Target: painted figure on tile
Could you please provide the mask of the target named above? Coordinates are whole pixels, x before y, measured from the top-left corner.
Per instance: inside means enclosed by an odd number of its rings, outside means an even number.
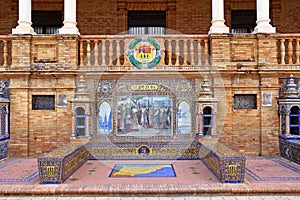
[[[133,136],[137,136],[147,134],[171,134],[172,132],[171,126],[172,122],[172,111],[171,107],[172,103],[169,97],[163,96],[149,96],[151,97],[143,96],[138,96],[134,97],[121,97],[120,101],[118,101],[118,133]],[[131,109],[125,109],[129,107]]]
[[[132,118],[131,120],[130,114],[127,114],[125,121],[125,129],[126,133],[131,132]]]

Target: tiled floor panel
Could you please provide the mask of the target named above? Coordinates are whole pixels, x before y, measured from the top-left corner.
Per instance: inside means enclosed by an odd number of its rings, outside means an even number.
[[[286,195],[300,195],[300,165],[288,161],[282,158],[263,158],[247,158],[246,165],[245,182],[240,184],[222,184],[200,160],[89,160],[78,170],[62,184],[44,185],[39,183],[37,163],[37,159],[7,159],[0,162],[0,197],[10,195],[30,196],[34,195],[35,197],[44,196],[60,196],[71,196],[75,199],[76,196],[105,196],[114,199],[121,197],[135,197],[134,199],[141,197],[146,197],[150,199],[154,196],[165,197],[173,196],[178,197],[189,196],[189,199],[201,199],[199,196],[238,195],[243,199],[248,199],[248,196],[263,195],[268,199],[270,194],[280,194],[278,198],[282,199],[280,195],[288,199]],[[177,177],[166,177],[130,178],[126,177],[122,178],[109,176],[113,168],[117,164],[172,164]],[[207,197],[207,199],[216,199],[211,197]],[[260,197],[256,199],[265,199]]]

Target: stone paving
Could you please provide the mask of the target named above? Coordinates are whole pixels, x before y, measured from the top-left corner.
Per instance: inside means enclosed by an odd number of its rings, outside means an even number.
[[[17,196],[9,197],[0,197],[0,200],[70,200],[122,200],[300,200],[300,196],[292,196],[274,195],[270,195],[268,196],[214,196],[208,197],[210,196],[202,197],[187,196],[173,197],[59,197],[55,196],[51,197],[21,197]]]
[[[155,200],[172,199],[210,199],[214,200],[221,199],[257,199],[261,200],[276,199],[299,199],[300,189],[300,165],[289,161],[283,158],[258,158],[247,158],[246,165],[246,171],[244,183],[236,184],[222,184],[206,166],[199,160],[89,160],[77,171],[62,184],[43,185],[39,183],[39,179],[37,173],[37,159],[7,159],[0,162],[0,199],[79,199],[87,199],[87,196],[93,196],[89,199],[128,199],[151,199]],[[109,176],[114,165],[120,163],[125,164],[132,163],[147,164],[145,163],[166,164],[172,164],[177,177],[128,178],[112,177]]]

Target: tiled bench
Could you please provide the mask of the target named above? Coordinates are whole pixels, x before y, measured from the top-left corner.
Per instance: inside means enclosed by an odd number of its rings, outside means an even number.
[[[300,140],[288,140],[281,138],[279,138],[280,155],[285,158],[294,162],[300,164]]]
[[[9,141],[8,139],[3,139],[5,140],[0,140],[0,160],[6,158],[7,158],[8,155]]]
[[[244,180],[245,166],[245,162],[246,158],[240,155],[234,151],[222,144],[217,142],[202,141],[199,153],[199,156],[207,167],[215,174],[222,183],[242,183]]]
[[[182,136],[175,138],[170,141],[169,137],[164,138],[162,137],[158,139],[149,137],[147,141],[144,139],[138,139],[136,138],[133,140],[128,139],[127,142],[125,137],[121,140],[117,138],[111,138],[97,135],[88,143],[87,147],[91,155],[91,159],[112,159],[110,160],[119,159],[135,159],[140,160],[157,159],[161,160],[178,159],[198,159],[198,151],[200,144],[191,137],[186,137]]]
[[[89,157],[89,153],[84,144],[71,143],[60,148],[55,150],[44,156],[38,158],[38,163],[40,182],[43,184],[58,184],[62,183],[87,161]]]

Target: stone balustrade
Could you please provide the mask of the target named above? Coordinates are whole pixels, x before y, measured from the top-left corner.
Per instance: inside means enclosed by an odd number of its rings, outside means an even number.
[[[8,36],[6,36],[0,35],[0,68],[5,68],[11,65],[11,38]]]
[[[127,57],[128,45],[137,36],[131,35],[122,35],[96,36],[86,35],[80,37],[80,69],[89,70],[97,69],[102,71],[111,70],[125,71],[131,69],[131,65]],[[210,64],[209,52],[208,35],[156,35],[154,36],[149,36],[157,40],[162,50],[162,55],[161,60],[158,64],[156,69],[181,69],[186,70],[195,69],[199,66],[205,66]]]
[[[162,51],[161,60],[158,64],[155,69],[160,70],[199,70],[206,66],[218,63],[215,59],[221,56],[225,61],[230,60],[225,64],[231,65],[237,62],[257,62],[256,58],[256,54],[262,59],[268,60],[270,58],[264,58],[264,53],[256,50],[256,44],[260,39],[251,34],[228,34],[230,46],[228,46],[230,54],[226,54],[227,50],[223,52],[213,51],[210,50],[223,47],[218,45],[214,47],[215,43],[213,41],[215,36],[201,35],[149,35],[158,41]],[[129,43],[138,36],[134,35],[83,35],[76,39],[70,42],[78,42],[78,53],[71,56],[79,60],[77,62],[81,70],[95,70],[104,71],[108,70],[123,71],[134,69],[127,56]],[[273,55],[268,55],[268,57],[276,57],[278,66],[272,66],[281,70],[284,65],[289,69],[293,69],[300,64],[300,34],[273,34],[267,40],[271,40],[276,42],[276,49]],[[36,63],[35,57],[43,55],[40,47],[50,45],[50,53],[54,55],[57,60],[50,60],[51,63],[62,64],[65,62],[59,59],[66,57],[60,53],[65,52],[60,43],[70,39],[56,36],[51,37],[48,35],[38,35],[36,36],[29,36],[33,38],[31,45],[33,53],[31,59]],[[13,52],[12,44],[22,43],[22,38],[18,37],[14,38],[8,35],[0,35],[0,69],[7,70],[16,62],[11,58],[22,58],[25,51]],[[43,38],[47,38],[42,42],[34,38]],[[24,37],[24,41],[30,41],[28,37]],[[47,64],[47,58],[42,61]],[[222,46],[227,47],[226,41]],[[40,42],[35,45],[35,41]],[[249,49],[246,51],[242,48]],[[17,62],[17,66],[21,65]]]
[[[277,56],[278,64],[284,65],[288,65],[297,64],[299,65],[300,61],[300,34],[278,34],[277,37]]]

